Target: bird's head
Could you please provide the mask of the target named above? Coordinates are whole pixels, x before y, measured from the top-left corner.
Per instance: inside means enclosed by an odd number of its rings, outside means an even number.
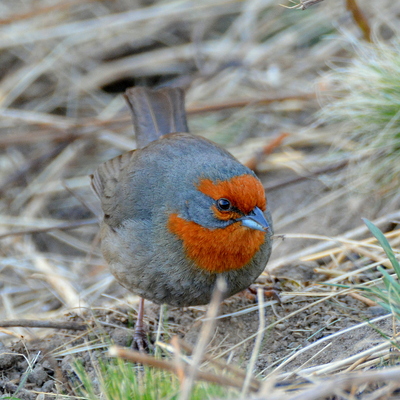
[[[266,217],[267,204],[264,189],[259,179],[251,173],[231,176],[227,179],[213,179],[201,177],[195,185],[195,189],[185,202],[185,210],[181,213],[174,213],[169,216],[169,230],[181,239],[186,255],[199,267],[210,272],[218,273],[241,268],[247,265],[272,233],[272,228]]]

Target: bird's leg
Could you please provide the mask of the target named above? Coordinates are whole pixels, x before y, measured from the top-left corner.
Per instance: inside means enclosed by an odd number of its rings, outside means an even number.
[[[137,347],[137,349],[141,352],[145,352],[146,348],[148,348],[149,347],[146,335],[146,331],[144,325],[143,316],[144,318],[144,298],[140,298],[138,311],[137,320],[135,325],[133,339],[133,343],[132,345]]]

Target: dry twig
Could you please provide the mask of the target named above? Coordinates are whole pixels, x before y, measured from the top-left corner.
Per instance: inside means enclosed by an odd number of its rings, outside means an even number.
[[[69,330],[84,330],[88,329],[88,324],[84,323],[68,321],[62,321],[40,320],[19,319],[17,320],[10,320],[0,321],[0,327],[14,327],[37,328],[64,329]]]

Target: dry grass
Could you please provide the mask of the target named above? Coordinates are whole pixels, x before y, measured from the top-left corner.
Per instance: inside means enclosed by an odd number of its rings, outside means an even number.
[[[357,55],[351,60],[335,67],[330,75],[324,78],[331,87],[320,114],[322,123],[336,124],[338,132],[338,146],[344,154],[354,154],[347,178],[350,182],[360,175],[360,171],[367,178],[362,181],[362,190],[358,186],[356,190],[379,192],[382,196],[391,197],[396,196],[400,187],[400,171],[398,163],[400,144],[400,71],[399,43],[398,38],[394,38],[390,44],[356,44]]]
[[[353,57],[357,51],[348,43],[362,39],[362,33],[339,1],[327,0],[302,12],[281,7],[277,1],[182,1],[130,2],[122,0],[106,1],[24,1],[7,0],[0,3],[0,179],[0,320],[22,318],[61,319],[73,311],[112,309],[121,301],[118,288],[110,277],[99,251],[96,218],[98,209],[88,184],[88,176],[99,163],[134,147],[130,119],[120,92],[128,85],[178,85],[186,87],[189,121],[192,131],[225,145],[243,162],[253,160],[263,148],[284,133],[288,135],[273,153],[258,160],[257,171],[275,177],[267,184],[271,191],[282,183],[282,178],[301,179],[310,175],[326,183],[329,190],[306,207],[275,215],[275,231],[279,234],[292,224],[312,216],[317,210],[328,208],[348,193],[348,188],[329,183],[326,171],[340,163],[353,162],[357,154],[328,153],[327,149],[339,142],[334,128],[310,126],[312,113],[319,107],[315,92],[317,79],[333,60]],[[327,365],[307,366],[288,371],[287,367],[300,354],[328,351],[330,336],[318,341],[327,345],[326,350],[317,349],[311,344],[281,360],[260,376],[261,386],[254,398],[314,398],[324,386],[325,394],[349,398],[358,390],[373,398],[374,389],[393,393],[400,376],[398,369],[373,370],[360,384],[360,377],[349,372],[374,368],[390,362],[395,339]],[[300,259],[317,261],[328,283],[352,283],[361,274],[387,262],[383,252],[370,236],[364,225],[337,235],[326,230],[325,236],[302,233],[286,234],[286,241],[313,239],[313,244],[300,251],[289,251],[271,261],[269,269]],[[387,0],[377,1],[363,1],[363,10],[370,23],[374,40],[384,42],[392,35],[399,35],[400,4]],[[311,297],[305,308],[352,292],[331,287],[311,286],[282,294],[283,303]],[[23,328],[0,328],[0,339],[45,337],[49,331]],[[53,352],[58,357],[107,346],[98,339],[71,349],[66,346]],[[400,221],[400,212],[382,212],[374,222],[384,230]],[[249,335],[245,341],[253,341],[282,321],[278,318],[275,322]],[[394,250],[399,252],[400,235],[398,230],[389,233],[388,238]],[[232,348],[215,353],[223,359],[236,349]],[[258,306],[239,311],[236,315],[260,311]],[[359,267],[354,270],[350,254],[357,254]],[[265,301],[264,305],[271,313],[275,302]],[[294,395],[290,390],[300,388],[304,391]],[[319,81],[319,90],[325,90],[324,81]],[[288,320],[294,315],[289,312],[283,319]]]

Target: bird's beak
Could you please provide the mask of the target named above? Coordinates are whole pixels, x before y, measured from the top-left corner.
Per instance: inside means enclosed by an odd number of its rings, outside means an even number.
[[[245,216],[238,219],[237,221],[241,221],[242,225],[243,226],[256,230],[262,231],[264,232],[269,231],[270,227],[262,211],[257,207],[255,207],[249,214]]]

